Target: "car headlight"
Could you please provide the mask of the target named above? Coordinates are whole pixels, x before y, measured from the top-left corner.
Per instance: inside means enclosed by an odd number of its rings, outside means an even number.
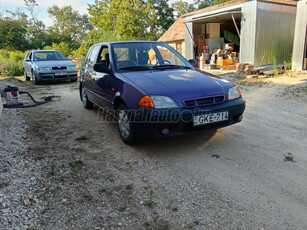
[[[67,70],[72,70],[77,71],[77,68],[74,66],[69,66],[68,65]]]
[[[166,96],[145,96],[139,101],[139,105],[143,107],[148,107],[161,109],[165,109],[178,108],[178,106],[176,102],[171,98]]]
[[[231,87],[233,88],[229,89],[228,94],[228,100],[233,100],[239,98],[241,95],[241,93],[238,87],[234,86],[236,87]]]
[[[37,70],[40,72],[44,72],[52,70],[49,68],[51,67],[39,67]]]

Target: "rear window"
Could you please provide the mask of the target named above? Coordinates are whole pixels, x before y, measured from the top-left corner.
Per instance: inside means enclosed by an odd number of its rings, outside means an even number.
[[[60,52],[56,51],[38,51],[40,52],[36,52],[35,51],[33,60],[35,61],[39,61],[54,60],[66,60],[66,56]]]

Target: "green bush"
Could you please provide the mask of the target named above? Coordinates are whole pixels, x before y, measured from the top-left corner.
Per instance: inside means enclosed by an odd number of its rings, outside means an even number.
[[[10,76],[10,77],[23,75],[23,60],[27,52],[15,51],[2,50],[4,49],[0,50],[0,76]]]
[[[57,50],[61,52],[66,56],[67,56],[71,55],[72,51],[69,47],[69,45],[68,44],[64,42],[59,42],[61,43],[52,43],[52,45],[51,46],[47,46],[43,48],[46,49],[52,49]]]
[[[73,57],[83,59],[85,56],[88,50],[88,48],[83,46],[79,47],[81,48],[72,51],[72,53],[71,53]]]

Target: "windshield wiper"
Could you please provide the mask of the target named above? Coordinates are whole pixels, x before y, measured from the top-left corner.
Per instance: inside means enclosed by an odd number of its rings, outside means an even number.
[[[143,66],[129,66],[127,67],[120,68],[117,70],[125,70],[138,71],[147,70],[151,70],[151,68]]]
[[[180,68],[180,69],[182,68],[187,69],[191,69],[190,67],[177,65],[165,64],[167,65],[157,65],[152,68],[159,69],[176,69]]]

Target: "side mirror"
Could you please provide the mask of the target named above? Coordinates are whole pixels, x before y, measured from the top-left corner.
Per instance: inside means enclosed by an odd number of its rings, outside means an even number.
[[[94,71],[98,72],[111,74],[112,72],[110,68],[106,67],[107,66],[103,63],[96,63],[93,68],[94,70]]]
[[[193,67],[197,67],[197,63],[195,59],[190,59],[189,62]]]
[[[73,59],[70,57],[68,57],[67,60],[70,61]]]
[[[31,60],[29,59],[24,60],[27,62],[31,62]]]

